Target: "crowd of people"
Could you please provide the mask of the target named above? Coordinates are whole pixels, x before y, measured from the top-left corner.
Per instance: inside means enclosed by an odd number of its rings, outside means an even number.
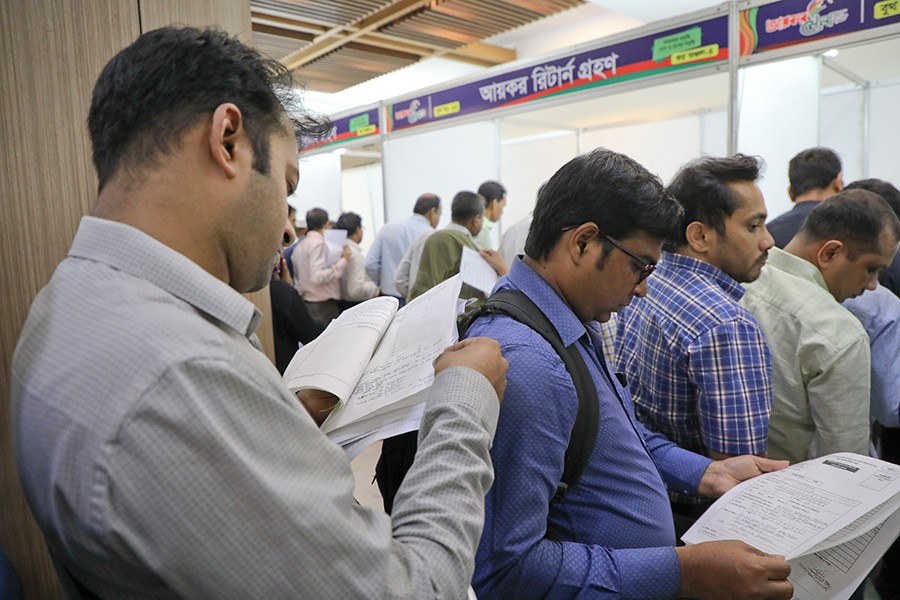
[[[328,124],[294,109],[290,75],[281,65],[215,29],[163,28],[143,35],[106,64],[95,86],[88,121],[99,184],[97,203],[81,223],[68,256],[35,300],[14,354],[11,387],[15,458],[25,494],[68,596],[79,598],[465,598],[470,585],[479,598],[792,598],[789,563],[734,539],[679,546],[679,537],[715,499],[746,479],[831,452],[877,453],[897,463],[900,417],[899,191],[885,180],[865,180],[844,186],[840,157],[824,147],[802,151],[789,164],[793,211],[772,221],[758,182],[765,164],[755,156],[705,157],[686,162],[667,187],[636,160],[602,147],[568,161],[542,186],[527,220],[507,228],[496,249],[490,231],[506,207],[506,189],[496,180],[452,197],[450,225],[435,231],[443,206],[435,193],[416,198],[411,217],[380,227],[366,256],[360,248],[364,224],[358,214],[308,210],[301,230],[284,202],[299,182],[298,144],[326,137]],[[347,457],[318,428],[324,408],[289,392],[279,376],[300,344],[310,343],[346,307],[382,294],[407,302],[458,272],[465,247],[478,252],[500,278],[495,290],[511,290],[528,298],[583,361],[597,397],[596,437],[577,483],[560,486],[581,401],[572,376],[547,339],[508,314],[483,314],[473,321],[464,340],[444,350],[434,361],[435,378],[418,432],[385,441],[377,475],[385,500],[385,512],[357,504]],[[255,333],[263,314],[241,294],[270,286],[277,369],[265,358]],[[876,581],[883,598],[897,598],[897,570],[887,568]],[[324,230],[346,230],[346,245],[330,254]],[[460,298],[485,302],[487,294],[463,285]]]

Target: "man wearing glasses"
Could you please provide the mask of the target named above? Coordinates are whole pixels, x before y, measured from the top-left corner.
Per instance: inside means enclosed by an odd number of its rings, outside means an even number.
[[[646,296],[621,312],[618,325],[618,366],[629,383],[638,419],[651,430],[663,434],[681,447],[717,459],[744,454],[765,455],[772,396],[772,360],[760,323],[737,302],[745,295],[741,283],[757,280],[774,241],[764,225],[767,215],[763,194],[756,183],[762,163],[757,157],[738,155],[725,158],[705,157],[689,163],[678,172],[666,190],[684,206],[685,214],[675,240],[667,245],[655,276],[648,283]],[[692,494],[669,492],[678,536],[682,535],[711,502]]]
[[[476,560],[474,583],[479,599],[604,597],[653,598],[790,598],[789,568],[782,557],[764,556],[742,542],[724,541],[677,548],[667,488],[716,498],[741,480],[787,465],[750,455],[718,461],[681,448],[641,425],[634,416],[631,398],[604,360],[596,328],[636,297],[644,296],[664,239],[675,237],[683,210],[657,179],[629,157],[602,148],[568,162],[550,179],[538,199],[522,260],[517,259],[496,289],[516,289],[528,296],[548,318],[566,344],[578,348],[596,387],[600,419],[594,449],[580,478],[561,498],[555,497],[579,404],[574,384],[558,354],[537,332],[505,315],[484,315],[471,326],[468,333],[497,339],[509,364],[508,381],[492,452],[496,481],[486,499],[485,525]]]

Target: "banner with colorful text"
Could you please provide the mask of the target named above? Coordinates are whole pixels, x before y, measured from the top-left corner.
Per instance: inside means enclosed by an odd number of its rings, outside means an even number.
[[[395,131],[470,115],[500,107],[505,107],[570,93],[728,60],[728,17],[724,15],[685,26],[535,64],[444,90],[387,105],[386,132]]]
[[[333,118],[333,125],[331,133],[328,138],[309,145],[305,150],[335,145],[380,133],[379,122],[379,110],[377,106],[363,112],[344,117]]]
[[[900,0],[785,0],[743,11],[740,15],[740,55],[744,56],[855,32],[900,23]]]

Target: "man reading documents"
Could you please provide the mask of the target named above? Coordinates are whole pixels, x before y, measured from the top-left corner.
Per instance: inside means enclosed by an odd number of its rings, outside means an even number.
[[[434,362],[435,379],[421,427],[419,455],[397,497],[393,518],[355,503],[348,457],[320,431],[309,414],[319,417],[331,406],[307,395],[309,415],[259,348],[254,332],[263,316],[241,294],[267,285],[286,222],[286,203],[298,180],[297,132],[307,142],[328,132],[307,116],[286,114],[292,83],[286,68],[233,38],[214,30],[162,28],[145,34],[106,65],[94,89],[89,124],[100,193],[91,216],[83,218],[69,253],[33,305],[13,360],[11,391],[15,457],[28,503],[45,536],[69,598],[463,598],[473,570],[473,556],[482,525],[484,495],[493,478],[488,455],[507,369],[495,342],[478,340],[451,347]]]

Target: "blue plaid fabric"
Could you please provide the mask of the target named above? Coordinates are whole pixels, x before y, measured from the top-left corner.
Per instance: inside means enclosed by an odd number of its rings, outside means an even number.
[[[663,434],[682,447],[703,454],[710,450],[726,454],[765,453],[769,415],[772,404],[772,358],[760,325],[752,315],[738,303],[744,292],[744,288],[728,275],[708,263],[678,254],[664,253],[658,268],[648,282],[648,293],[620,313],[617,338],[618,368],[628,378],[638,418],[652,430]]]

